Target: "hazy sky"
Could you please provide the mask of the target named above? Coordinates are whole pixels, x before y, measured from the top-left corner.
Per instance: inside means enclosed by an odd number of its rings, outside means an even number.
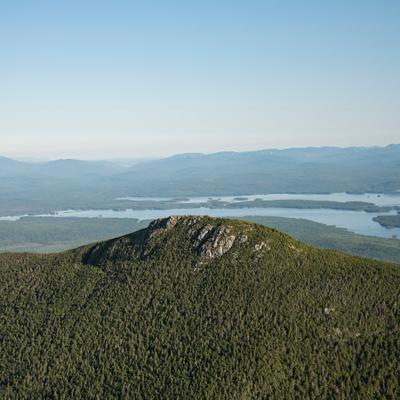
[[[0,1],[0,154],[11,156],[106,158],[155,156],[190,151],[248,150],[259,148],[317,145],[382,145],[400,141],[400,1],[339,0],[331,1],[284,0],[130,1],[65,1]]]

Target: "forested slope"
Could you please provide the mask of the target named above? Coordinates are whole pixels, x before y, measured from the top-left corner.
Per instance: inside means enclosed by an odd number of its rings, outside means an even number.
[[[400,317],[399,312],[400,270],[398,266],[313,248],[275,230],[247,222],[197,217],[173,217],[152,223],[149,228],[111,241],[95,244],[57,255],[0,254],[0,378],[0,398],[112,398],[179,399],[198,398],[229,399],[380,398],[397,399],[400,395],[398,372],[400,368]]]

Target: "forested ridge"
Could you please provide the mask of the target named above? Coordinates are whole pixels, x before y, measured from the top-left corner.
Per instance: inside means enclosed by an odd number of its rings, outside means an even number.
[[[396,214],[398,215],[381,215],[374,218],[374,222],[375,221],[379,223],[383,226],[387,228],[396,228],[400,227],[400,214]]]
[[[149,228],[120,238],[87,246],[60,254],[44,255],[0,253],[0,398],[11,399],[33,398],[78,399],[128,398],[133,399],[307,399],[396,399],[400,397],[398,373],[400,369],[400,266],[346,255],[330,250],[320,250],[304,244],[276,230],[248,222],[202,217],[173,217],[151,223]]]

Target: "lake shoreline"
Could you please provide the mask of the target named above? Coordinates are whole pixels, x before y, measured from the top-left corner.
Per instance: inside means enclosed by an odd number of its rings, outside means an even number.
[[[107,207],[108,202],[101,203],[102,207],[91,207],[89,203],[86,207],[71,207],[49,212],[35,212],[16,215],[8,215],[0,217],[1,221],[16,221],[26,217],[49,217],[60,218],[71,217],[94,218],[133,218],[141,220],[145,220],[165,217],[173,214],[180,215],[205,215],[227,217],[241,217],[245,215],[273,216],[295,218],[302,218],[321,223],[347,229],[354,233],[371,236],[382,237],[400,236],[400,228],[390,229],[378,223],[376,219],[381,216],[391,216],[400,211],[400,194],[391,196],[380,194],[351,195],[346,193],[338,193],[331,195],[320,195],[266,194],[217,197],[196,197],[190,198],[176,197],[172,199],[160,198],[125,198],[121,200],[114,200],[111,207]]]

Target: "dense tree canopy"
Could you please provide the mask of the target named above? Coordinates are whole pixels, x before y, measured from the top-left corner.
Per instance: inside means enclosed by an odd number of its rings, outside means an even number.
[[[399,398],[400,342],[400,266],[345,255],[329,250],[317,250],[275,230],[244,222],[205,218],[182,218],[173,226],[167,224],[116,240],[56,255],[0,254],[0,398],[13,399],[23,398],[94,399],[114,398],[173,399],[205,398],[222,399],[272,398],[277,399],[331,398],[344,399]],[[202,240],[211,240],[223,247],[222,254],[201,252]],[[211,236],[216,233],[226,235],[225,239]]]

